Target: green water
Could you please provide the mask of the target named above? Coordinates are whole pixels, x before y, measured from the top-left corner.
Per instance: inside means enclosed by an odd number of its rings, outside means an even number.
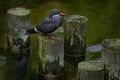
[[[31,13],[30,18],[31,16],[31,27],[33,27],[38,24],[47,16],[48,16],[51,10],[51,9],[56,8],[60,9],[61,11],[70,15],[76,14],[85,16],[88,18],[87,29],[87,46],[89,46],[97,44],[101,44],[101,41],[106,38],[120,38],[120,26],[119,22],[120,16],[120,1],[118,0],[50,0],[52,1],[46,0],[23,0],[26,7],[26,8],[30,9]],[[7,44],[6,46],[7,40],[6,42],[7,32],[7,28],[8,28],[7,24],[6,13],[9,8],[17,6],[17,0],[1,0],[0,3],[0,55],[5,56],[6,56],[6,50]],[[32,46],[31,49],[31,53],[28,66],[27,75],[26,80],[35,80],[36,76],[37,77],[36,73],[38,68],[38,62],[39,64],[38,57],[38,38],[39,34],[35,34],[34,36],[31,36],[31,42]],[[100,57],[100,52],[99,54],[96,58]],[[5,74],[4,70],[3,72],[2,70],[3,74]],[[5,67],[4,65],[3,68]]]

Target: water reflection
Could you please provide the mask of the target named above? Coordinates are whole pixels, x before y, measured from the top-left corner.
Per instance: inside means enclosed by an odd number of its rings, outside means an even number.
[[[101,44],[95,44],[97,45],[92,45],[88,47],[87,46],[86,53],[86,60],[91,60],[96,59],[101,57],[101,48],[102,48]]]
[[[102,45],[100,44],[95,44],[97,45],[92,45],[88,47],[87,47],[86,51],[89,52],[97,52],[101,51]]]

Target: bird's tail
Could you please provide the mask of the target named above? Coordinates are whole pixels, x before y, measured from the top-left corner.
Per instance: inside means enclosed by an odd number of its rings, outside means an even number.
[[[25,34],[30,34],[31,35],[39,32],[35,30],[37,29],[35,28],[31,28],[33,29],[27,29]]]

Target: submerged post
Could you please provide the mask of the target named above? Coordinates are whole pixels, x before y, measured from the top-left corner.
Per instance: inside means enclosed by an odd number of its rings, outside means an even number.
[[[102,57],[105,63],[106,67],[107,71],[108,69],[109,75],[109,80],[120,80],[120,39],[106,39],[102,41]]]
[[[78,64],[81,60],[82,61],[85,60],[86,44],[86,26],[87,18],[83,16],[76,15],[72,15],[72,16],[67,17],[65,21],[65,30],[64,28],[65,35],[64,33],[65,37],[65,41],[64,39],[65,43],[65,48],[64,46],[65,52],[65,60],[72,64],[76,69]]]
[[[8,27],[7,42],[8,46],[7,61],[7,69],[6,67],[7,75],[6,80],[25,80],[26,70],[27,70],[27,66],[29,55],[30,44],[30,40],[29,35],[25,35],[26,28],[27,29],[28,29],[30,25],[30,10],[27,9],[22,7],[14,7],[16,8],[12,8],[7,11]]]
[[[51,39],[47,36],[40,36],[39,39],[39,54],[40,58],[39,73],[39,80],[63,80],[62,75],[63,77],[63,72],[62,74],[64,63],[64,38],[63,36],[55,35],[55,38],[53,39]]]
[[[104,80],[104,64],[96,61],[82,61],[84,62],[80,62],[78,65],[78,79],[76,80]]]

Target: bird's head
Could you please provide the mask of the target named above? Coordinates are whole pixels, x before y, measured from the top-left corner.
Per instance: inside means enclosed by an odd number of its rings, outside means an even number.
[[[53,9],[50,14],[50,16],[58,15],[61,16],[67,16],[67,14],[63,13],[62,13],[57,9]]]

